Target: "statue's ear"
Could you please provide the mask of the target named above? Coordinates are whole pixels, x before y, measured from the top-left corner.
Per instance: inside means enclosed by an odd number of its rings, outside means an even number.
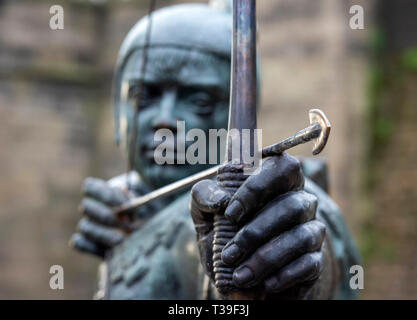
[[[327,163],[324,159],[320,158],[303,158],[298,160],[300,160],[302,169],[305,176],[310,179],[319,186],[327,193],[329,193],[329,185],[328,168]]]

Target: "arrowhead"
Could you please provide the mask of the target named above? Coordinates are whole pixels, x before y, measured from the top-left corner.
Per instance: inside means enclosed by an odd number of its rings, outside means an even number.
[[[314,124],[317,123],[319,124],[321,128],[321,132],[319,136],[319,137],[314,140],[313,155],[317,155],[321,153],[325,147],[327,143],[330,133],[331,129],[331,125],[328,119],[322,110],[318,109],[314,109],[309,111],[310,124]]]

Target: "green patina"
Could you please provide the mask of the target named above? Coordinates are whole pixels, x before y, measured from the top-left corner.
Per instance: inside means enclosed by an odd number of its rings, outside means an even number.
[[[120,51],[115,82],[116,127],[121,130],[115,133],[118,140],[120,135],[131,136],[135,120],[138,128],[133,169],[141,175],[138,184],[145,184],[148,189],[155,189],[206,168],[201,165],[156,165],[153,158],[147,158],[146,153],[154,149],[154,133],[160,128],[176,128],[176,120],[185,120],[186,129],[199,128],[206,132],[210,129],[218,129],[227,127],[230,84],[231,14],[216,10],[206,5],[182,5],[160,10],[154,13],[147,70],[145,76],[140,73],[148,19],[143,19],[130,31]],[[107,259],[109,281],[106,288],[109,298],[148,299],[193,299],[202,298],[202,276],[196,244],[196,237],[189,210],[189,191],[163,204],[164,209],[153,214],[144,227],[136,231],[112,251],[113,255]],[[341,271],[338,287],[332,292],[335,298],[353,298],[357,295],[349,287],[349,267],[360,262],[355,247],[339,209],[323,190],[308,179],[305,189],[319,198],[318,215],[322,216],[328,228],[328,234],[334,250],[333,256]],[[144,81],[144,90],[140,96],[141,100],[138,117],[134,119],[134,110],[138,97],[136,90],[140,79]]]

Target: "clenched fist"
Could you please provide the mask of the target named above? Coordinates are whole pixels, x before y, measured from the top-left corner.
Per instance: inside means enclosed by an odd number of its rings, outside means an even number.
[[[119,206],[127,200],[128,196],[120,189],[112,186],[104,180],[93,178],[86,178],[82,189],[84,197],[81,203],[79,210],[83,217],[79,222],[77,232],[71,237],[71,245],[76,249],[83,252],[92,254],[100,257],[104,257],[106,251],[118,244],[124,239],[125,235],[122,228],[126,227],[122,222],[117,219],[112,208]]]
[[[236,287],[245,289],[261,285],[267,293],[293,298],[302,298],[319,277],[323,269],[324,257],[321,249],[325,236],[326,226],[316,219],[317,200],[315,196],[304,191],[304,179],[298,159],[285,154],[270,158],[263,163],[260,173],[249,177],[233,196],[216,182],[211,180],[205,180],[195,185],[192,190],[191,211],[197,234],[201,260],[206,273],[213,279],[213,220],[215,214],[222,214],[233,223],[239,226],[240,230],[225,247],[221,256],[224,263],[235,267],[233,281]]]
[[[70,243],[74,248],[82,252],[92,254],[100,257],[104,257],[106,252],[122,242],[125,238],[128,232],[133,231],[139,227],[152,215],[156,212],[161,209],[161,204],[157,202],[145,205],[139,209],[135,209],[127,212],[129,218],[122,221],[117,218],[115,214],[115,208],[120,206],[132,197],[140,196],[149,192],[145,185],[141,183],[137,175],[132,173],[116,177],[108,181],[95,178],[87,178],[83,184],[82,191],[84,197],[79,208],[82,217],[78,224],[77,231],[72,237]],[[129,180],[129,188],[126,187]]]

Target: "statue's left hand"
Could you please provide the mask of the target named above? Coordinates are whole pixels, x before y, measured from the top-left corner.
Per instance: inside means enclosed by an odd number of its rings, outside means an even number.
[[[278,293],[300,299],[319,277],[323,269],[324,259],[321,250],[325,235],[325,225],[316,219],[317,200],[315,196],[303,191],[304,179],[297,159],[285,154],[279,157],[273,157],[265,161],[259,174],[250,176],[232,197],[214,181],[206,180],[196,184],[192,190],[191,211],[197,233],[201,259],[207,273],[213,280],[212,251],[213,229],[213,218],[215,214],[225,212],[225,217],[242,228],[226,246],[222,253],[222,261],[236,268],[233,277],[234,284],[239,288],[247,288],[262,285],[268,293]]]
[[[103,180],[95,178],[87,178],[84,183],[82,190],[84,197],[79,208],[82,217],[78,224],[77,231],[71,236],[70,245],[79,251],[97,256],[104,259],[106,252],[122,242],[126,235],[123,229],[124,225],[116,217],[113,211],[113,208],[122,204],[128,199],[126,194],[120,189],[116,187],[112,187],[109,183]]]

